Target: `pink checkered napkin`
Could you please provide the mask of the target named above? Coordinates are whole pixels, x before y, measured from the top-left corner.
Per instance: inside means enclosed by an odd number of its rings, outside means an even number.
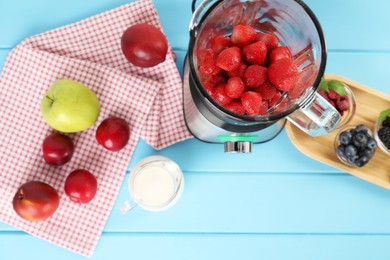
[[[190,137],[183,120],[182,105],[181,80],[170,52],[165,62],[153,68],[143,69],[131,65],[123,56],[120,47],[120,39],[123,32],[127,27],[135,23],[149,23],[162,28],[151,0],[141,0],[98,15],[74,24],[32,37],[24,41],[10,52],[0,78],[0,157],[0,220],[34,235],[84,255],[91,256],[113,206],[133,152],[140,136],[156,149],[160,149],[166,146]],[[41,145],[44,138],[53,131],[43,120],[40,111],[40,102],[43,95],[54,81],[63,78],[71,79],[85,84],[97,94],[101,104],[101,113],[97,123],[88,130],[71,135],[76,147],[72,160],[62,167],[53,167],[46,164],[42,159]],[[59,208],[52,217],[47,220],[35,223],[26,221],[16,215],[12,207],[12,199],[19,186],[29,180],[40,180],[52,185],[59,193],[61,198]],[[99,146],[95,140],[95,130],[102,120],[113,115],[123,117],[130,124],[131,132],[129,144],[120,152],[110,152]],[[89,204],[81,205],[71,202],[64,192],[64,181],[71,171],[79,168],[88,169],[98,178],[98,191],[96,196]]]

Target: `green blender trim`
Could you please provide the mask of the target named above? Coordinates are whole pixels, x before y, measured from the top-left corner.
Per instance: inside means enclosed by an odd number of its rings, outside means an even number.
[[[257,141],[259,137],[258,135],[252,135],[236,136],[224,135],[220,135],[216,137],[218,138],[218,140],[222,142],[236,142],[240,141],[253,142]]]

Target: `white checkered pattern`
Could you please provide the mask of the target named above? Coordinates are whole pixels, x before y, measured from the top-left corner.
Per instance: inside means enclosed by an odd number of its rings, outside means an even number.
[[[120,39],[123,32],[130,25],[143,22],[161,27],[156,10],[150,0],[140,0],[65,27],[32,37],[24,41],[10,52],[0,78],[0,153],[1,157],[0,170],[0,220],[34,235],[84,255],[92,255],[116,198],[131,157],[139,138],[143,138],[154,148],[159,149],[191,137],[185,126],[182,113],[182,101],[181,80],[170,51],[165,62],[152,68],[138,68],[128,63],[121,51]],[[62,167],[49,166],[43,160],[41,146],[43,139],[53,131],[43,120],[40,110],[40,102],[45,92],[54,81],[63,78],[71,79],[83,83],[96,93],[101,103],[101,113],[96,124],[86,131],[69,135],[74,139],[75,152],[71,161]],[[59,193],[61,199],[59,208],[52,217],[44,221],[35,223],[26,221],[17,216],[12,207],[12,198],[19,186],[29,180],[40,180],[52,185]],[[98,145],[95,139],[95,131],[100,122],[107,117],[113,115],[122,117],[130,124],[131,134],[129,144],[120,152],[110,152]],[[81,205],[71,202],[64,192],[64,181],[71,171],[80,168],[88,170],[96,176],[98,181],[98,190],[96,196],[89,204]]]

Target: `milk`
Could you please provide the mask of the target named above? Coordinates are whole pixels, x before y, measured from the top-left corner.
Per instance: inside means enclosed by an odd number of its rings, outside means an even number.
[[[131,200],[127,200],[120,206],[120,211],[124,214],[130,211],[138,206],[149,211],[163,211],[173,206],[180,198],[184,188],[184,176],[179,166],[172,160],[164,156],[154,155],[145,158],[136,164],[130,173],[128,184],[131,197]]]
[[[134,176],[134,181],[132,187],[132,192],[134,199],[138,202],[140,206],[149,207],[161,207],[165,205],[170,202],[176,191],[176,187],[174,179],[171,173],[164,168],[160,166],[156,165],[150,165],[146,167],[140,172]]]

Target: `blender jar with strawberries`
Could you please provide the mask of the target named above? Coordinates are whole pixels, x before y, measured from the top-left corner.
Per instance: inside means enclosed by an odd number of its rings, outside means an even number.
[[[311,136],[318,136],[333,132],[341,118],[337,110],[316,92],[324,73],[326,62],[326,47],[323,32],[315,15],[302,1],[296,0],[204,0],[195,11],[195,1],[193,1],[193,15],[190,25],[190,41],[184,69],[183,85],[185,121],[190,132],[200,140],[213,143],[225,143],[225,152],[250,152],[252,143],[259,143],[269,141],[280,133],[287,119]]]

